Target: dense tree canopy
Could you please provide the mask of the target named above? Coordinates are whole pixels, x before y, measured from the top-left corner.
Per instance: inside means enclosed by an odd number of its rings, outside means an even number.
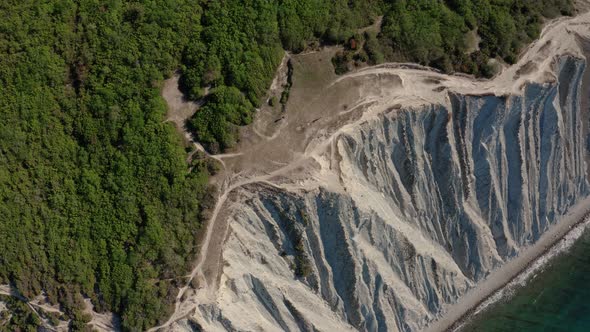
[[[229,113],[234,113],[231,108],[239,108],[237,112],[244,115],[246,111],[251,114],[260,103],[286,50],[297,52],[302,51],[310,42],[341,43],[357,29],[370,23],[380,10],[380,1],[344,0],[329,1],[311,0],[283,0],[279,1],[253,0],[243,1],[230,0],[205,2],[200,39],[190,42],[183,55],[183,86],[188,96],[194,99],[203,98],[207,89],[216,94],[239,91],[247,97],[239,101],[232,92],[232,102],[219,102],[219,98],[212,96],[202,111],[196,113],[191,123],[197,137],[209,151],[216,152],[232,146],[237,139],[236,126],[249,122],[250,115],[237,118]],[[222,87],[233,87],[238,90],[226,89]]]
[[[198,141],[213,152],[218,152],[232,146],[235,142],[236,133],[235,132],[237,126],[244,125],[251,122],[252,109],[252,105],[248,99],[235,87],[220,86],[213,89],[207,99],[206,104],[199,110],[199,114],[192,119],[189,124],[193,130]]]
[[[448,73],[457,71],[487,77],[494,73],[490,59],[511,64],[515,62],[518,54],[524,47],[539,35],[542,23],[546,20],[561,15],[570,15],[574,12],[572,0],[439,0],[435,1],[417,0],[384,0],[380,5],[374,7],[384,16],[380,32],[368,31],[361,35],[350,31],[341,38],[349,47],[336,55],[333,61],[337,74],[348,71],[356,65],[380,63],[384,61],[405,62],[415,62],[440,69]],[[362,47],[350,47],[354,45],[362,44]]]
[[[571,15],[573,11],[572,0],[447,0],[443,1],[400,0],[391,2],[386,10],[381,33],[379,37],[386,60],[394,61],[410,61],[432,66],[448,72],[459,71],[488,77],[491,73],[488,63],[489,58],[499,58],[510,64],[514,63],[520,50],[539,35],[543,20],[561,15]],[[481,38],[479,45],[473,41],[480,50],[470,51],[466,34],[470,31],[475,31]]]
[[[183,84],[186,92],[193,99],[203,98],[208,89],[225,86],[235,87],[245,95],[248,102],[240,106],[251,111],[259,105],[285,50],[298,53],[312,44],[345,44],[348,48],[335,56],[333,61],[337,74],[343,73],[350,69],[352,63],[376,64],[385,61],[401,61],[416,62],[450,72],[458,71],[488,77],[494,73],[489,61],[492,57],[511,64],[515,61],[518,53],[524,46],[538,36],[543,19],[574,13],[571,0],[346,0],[324,1],[316,0],[246,1],[228,0],[207,2],[203,7],[202,32],[199,38],[189,43],[184,54]],[[213,152],[229,147],[236,141],[236,126],[243,123],[221,120],[224,124],[218,125],[216,120],[225,119],[224,110],[216,108],[223,103],[216,103],[197,113],[192,123],[198,138],[203,139],[206,147]],[[360,35],[359,28],[369,26],[379,14],[384,16],[378,32],[368,30]]]
[[[166,106],[159,94],[157,83],[179,66],[180,52],[200,31],[200,6],[188,1],[158,1],[128,2],[116,1],[3,1],[0,7],[3,18],[0,22],[0,110],[2,117],[0,126],[0,282],[14,284],[24,296],[32,298],[44,290],[52,301],[60,302],[69,316],[77,319],[82,308],[80,294],[91,297],[97,309],[113,310],[123,316],[123,327],[136,330],[153,325],[168,312],[165,299],[173,293],[172,283],[157,280],[184,274],[195,247],[194,234],[199,227],[199,201],[205,190],[208,174],[199,168],[189,174],[180,140],[170,125],[163,122]]]
[[[250,122],[254,110],[261,102],[285,50],[299,53],[311,44],[345,43],[350,52],[333,61],[344,72],[348,61],[378,63],[387,60],[420,62],[449,71],[458,70],[483,75],[490,74],[486,63],[491,56],[514,62],[519,50],[539,34],[543,19],[572,12],[571,0],[230,0],[216,1],[194,0],[8,0],[0,3],[0,209],[0,283],[11,283],[28,299],[45,292],[51,301],[61,304],[74,329],[82,328],[87,318],[81,312],[83,296],[91,298],[96,310],[110,310],[121,316],[124,330],[143,330],[169,315],[180,277],[190,268],[195,249],[195,232],[199,229],[204,207],[211,206],[211,193],[207,188],[208,174],[215,169],[210,163],[195,161],[188,166],[180,137],[164,119],[166,106],[158,91],[162,80],[180,68],[183,89],[191,99],[204,98],[204,105],[189,122],[197,138],[212,152],[222,151],[237,142],[236,127]],[[35,325],[40,322],[23,307],[11,301],[10,305],[23,313],[6,326]],[[481,38],[480,50],[467,54],[465,35],[475,29]],[[381,31],[360,34],[358,28],[371,24],[378,15],[384,15]]]

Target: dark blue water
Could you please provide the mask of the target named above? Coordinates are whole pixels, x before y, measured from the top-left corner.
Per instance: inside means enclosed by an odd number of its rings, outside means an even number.
[[[459,331],[463,332],[480,331],[500,332],[555,331],[590,332],[590,231],[586,230],[582,236],[578,239],[571,249],[550,261],[544,269],[534,277],[524,286],[516,290],[514,295],[491,306],[485,311],[474,318],[470,323]]]

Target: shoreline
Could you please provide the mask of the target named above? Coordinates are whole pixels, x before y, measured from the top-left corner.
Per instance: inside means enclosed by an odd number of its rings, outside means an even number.
[[[526,248],[517,256],[491,272],[486,278],[482,280],[473,288],[466,293],[456,302],[447,306],[446,310],[438,319],[433,321],[424,328],[423,332],[455,331],[459,329],[475,315],[484,310],[488,305],[492,304],[501,298],[493,299],[494,295],[501,294],[512,283],[524,275],[540,260],[547,255],[563,240],[580,226],[589,221],[590,213],[590,195],[571,207],[566,215],[561,216],[558,221],[554,224],[534,243]],[[488,300],[494,300],[490,303],[486,304]],[[543,266],[548,262],[542,262]]]

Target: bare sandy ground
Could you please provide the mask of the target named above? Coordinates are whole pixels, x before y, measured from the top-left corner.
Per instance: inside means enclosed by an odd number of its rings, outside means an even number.
[[[453,331],[461,325],[462,321],[469,318],[485,300],[501,289],[521,273],[532,263],[544,255],[559,241],[567,234],[578,224],[584,222],[590,213],[590,196],[578,203],[563,217],[541,236],[539,240],[529,247],[519,253],[519,255],[491,273],[485,280],[480,282],[457,302],[446,309],[438,320],[428,327],[424,332],[449,331]]]
[[[518,64],[506,69],[492,80],[478,80],[464,76],[448,76],[430,69],[410,64],[387,64],[363,69],[337,78],[328,64],[336,49],[332,49],[291,56],[294,72],[294,82],[286,112],[262,109],[252,125],[243,129],[240,142],[233,153],[213,157],[223,162],[224,170],[215,180],[220,189],[218,201],[199,250],[199,255],[187,284],[179,292],[174,313],[166,323],[149,331],[173,326],[177,320],[190,316],[199,304],[215,303],[220,276],[223,272],[222,252],[224,242],[229,230],[226,212],[232,201],[235,189],[248,184],[262,183],[285,188],[293,184],[304,189],[306,178],[322,176],[314,173],[322,155],[329,154],[333,144],[341,133],[351,130],[363,122],[382,113],[405,107],[418,107],[431,104],[450,106],[449,92],[464,94],[491,94],[498,95],[521,94],[525,85],[530,82],[555,83],[554,67],[557,56],[566,54],[584,58],[578,42],[579,36],[590,36],[590,15],[586,14],[573,18],[560,18],[549,23],[538,41],[527,48]],[[504,272],[495,273],[484,283],[448,312],[437,325],[432,325],[431,331],[444,330],[497,289],[505,284],[573,225],[586,212],[579,206],[572,211],[573,216],[565,218],[535,245],[505,267]],[[182,102],[173,107],[183,108]],[[198,284],[195,290],[189,285]],[[167,95],[177,98],[173,92]]]
[[[319,52],[313,52],[290,57],[295,69],[294,82],[286,112],[262,109],[253,124],[242,130],[240,143],[232,153],[210,156],[222,162],[223,170],[214,180],[220,189],[218,201],[201,243],[197,260],[185,286],[180,289],[173,314],[163,326],[154,327],[151,331],[172,326],[175,322],[192,314],[199,304],[214,303],[223,267],[222,257],[223,245],[229,230],[226,212],[234,197],[235,189],[248,184],[263,183],[283,188],[294,185],[304,189],[306,178],[325,176],[316,172],[323,155],[330,153],[339,135],[380,114],[404,107],[417,107],[431,104],[450,105],[448,91],[464,94],[493,94],[497,95],[520,94],[528,82],[548,83],[555,82],[554,68],[556,56],[567,54],[584,57],[578,43],[578,36],[590,37],[590,15],[586,14],[572,19],[563,18],[550,22],[538,40],[527,49],[518,64],[507,69],[492,80],[477,80],[469,77],[443,75],[431,69],[409,64],[389,64],[363,69],[341,77],[336,77],[329,63],[335,49],[329,48]],[[449,310],[430,330],[445,330],[471,309],[521,271],[569,229],[586,211],[579,205],[571,213],[547,233],[539,242],[498,272],[493,273],[486,281]],[[164,84],[163,95],[169,105],[168,120],[174,122],[182,134],[193,142],[184,128],[184,120],[197,111],[199,104],[185,101],[178,89],[178,77],[174,77]],[[113,329],[105,316],[93,314],[93,327],[103,330]],[[584,201],[585,206],[590,206],[590,201]]]
[[[280,187],[295,183],[305,186],[305,179],[313,174],[319,156],[329,152],[338,135],[383,112],[392,110],[392,106],[411,107],[432,104],[449,105],[448,91],[469,94],[519,94],[527,82],[554,82],[553,69],[555,57],[564,53],[582,56],[576,40],[578,35],[590,36],[588,29],[589,15],[573,19],[559,19],[549,24],[538,41],[529,47],[519,64],[507,69],[491,81],[482,81],[462,76],[448,76],[429,69],[409,64],[389,64],[363,69],[342,77],[336,77],[328,64],[335,50],[331,49],[294,56],[292,60],[295,68],[294,84],[286,112],[262,110],[253,125],[243,129],[241,142],[232,153],[212,157],[222,162],[224,171],[214,179],[220,189],[219,199],[200,246],[198,258],[185,286],[179,290],[174,313],[164,325],[155,327],[151,331],[172,326],[175,322],[192,314],[199,304],[215,302],[219,279],[222,272],[222,249],[229,227],[225,213],[232,200],[234,190],[247,184],[262,183]],[[454,307],[440,322],[440,330],[450,326],[459,318],[510,279],[507,272],[497,277],[489,277],[489,285],[484,284]],[[184,120],[197,111],[199,105],[184,100],[178,89],[178,77],[174,77],[164,85],[163,95],[171,108],[167,117],[190,140],[184,128]],[[567,231],[570,224],[563,221],[545,237],[535,249],[505,267],[516,274],[543,251],[543,247]],[[108,317],[93,314],[93,326],[101,330],[112,330]]]
[[[173,77],[165,81],[162,90],[162,95],[168,105],[168,112],[166,115],[166,120],[174,123],[178,129],[184,133],[184,129],[185,121],[192,116],[200,105],[200,102],[192,102],[187,100],[179,89],[179,75],[175,74]]]
[[[226,204],[230,204],[235,189],[248,184],[261,183],[282,187],[287,183],[302,182],[310,175],[318,156],[329,152],[339,134],[380,113],[391,110],[392,104],[407,107],[434,104],[448,105],[448,91],[467,94],[520,94],[525,84],[531,82],[550,83],[555,81],[553,69],[556,56],[567,54],[584,57],[577,42],[579,36],[590,37],[590,14],[584,14],[574,18],[560,18],[549,23],[538,40],[525,51],[519,63],[506,69],[492,80],[477,80],[469,77],[444,75],[430,69],[408,64],[388,64],[363,69],[341,77],[335,76],[328,63],[336,49],[331,49],[294,56],[295,81],[288,107],[288,111],[284,113],[262,109],[253,125],[243,129],[241,142],[233,153],[211,156],[223,163],[224,171],[214,180],[221,189],[218,201],[199,251],[199,257],[186,285],[179,292],[174,313],[164,325],[155,327],[151,331],[170,326],[176,321],[193,313],[197,305],[214,301],[220,275],[223,267],[222,256],[223,244],[229,228],[225,214]],[[488,278],[446,310],[440,319],[429,327],[427,331],[438,331],[451,329],[487,298],[505,285],[550,248],[590,211],[590,198],[579,203],[533,245],[511,261],[492,273]],[[184,121],[197,111],[199,104],[185,100],[178,89],[178,75],[165,82],[162,93],[169,106],[167,121],[172,121],[189,142],[193,140],[184,128]],[[91,325],[98,330],[113,330],[112,316],[95,313],[88,304],[93,317]],[[56,308],[33,302],[27,303],[36,313],[36,308],[52,311]],[[590,0],[576,0],[579,11],[590,9]],[[16,296],[8,285],[0,285],[0,294]],[[192,289],[189,285],[194,279],[198,289]],[[283,75],[281,66],[277,76]],[[201,150],[199,143],[193,142]]]
[[[46,298],[43,294],[39,295],[34,299],[27,302],[25,298],[14,288],[9,285],[0,285],[0,295],[11,296],[17,298],[25,303],[38,318],[44,331],[67,331],[68,327],[69,321],[60,321],[59,326],[54,326],[50,325],[48,320],[42,317],[39,311],[42,310],[48,313],[54,313],[63,314],[58,306],[53,306],[46,302]]]
[[[576,9],[579,13],[583,13],[589,11],[590,9],[590,0],[574,0],[574,5]]]

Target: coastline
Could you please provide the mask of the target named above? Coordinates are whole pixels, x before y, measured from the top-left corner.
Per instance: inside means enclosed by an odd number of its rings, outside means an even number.
[[[521,276],[526,280],[530,274],[529,270],[540,261],[540,267],[556,255],[552,255],[544,261],[544,257],[549,254],[571,233],[577,230],[590,220],[590,195],[576,204],[541,236],[536,242],[525,249],[517,256],[495,270],[487,277],[470,290],[454,304],[450,304],[437,320],[425,327],[424,332],[457,331],[475,315],[482,311],[490,304],[495,302],[503,297],[503,291],[515,281],[522,283]],[[582,232],[576,238],[580,236]]]

